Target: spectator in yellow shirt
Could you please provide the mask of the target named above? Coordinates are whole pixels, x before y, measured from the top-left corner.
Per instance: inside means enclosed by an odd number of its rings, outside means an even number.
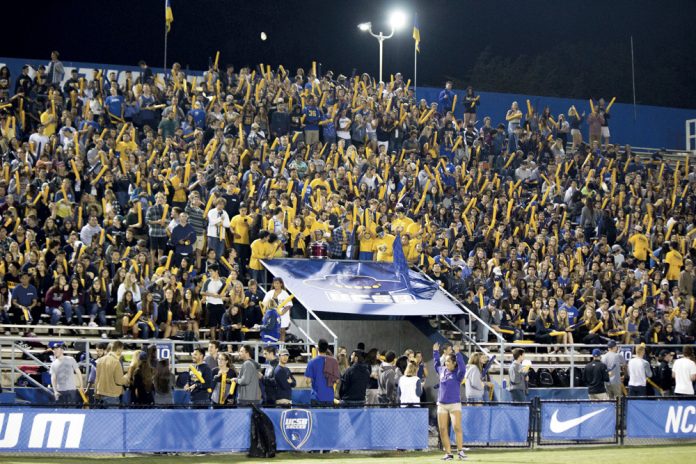
[[[647,237],[642,232],[642,228],[639,224],[634,227],[635,233],[628,239],[628,243],[632,246],[632,252],[634,257],[638,260],[646,262],[648,258],[648,253],[650,250],[650,243]]]
[[[268,241],[270,233],[266,230],[261,230],[258,235],[258,238],[252,242],[250,246],[251,254],[249,262],[249,269],[253,279],[263,284],[266,281],[265,276],[265,270],[263,266],[260,262],[260,260],[265,259],[270,255],[270,248],[268,244]]]
[[[663,261],[668,267],[665,278],[669,281],[671,288],[677,285],[684,262],[683,256],[681,254],[678,250],[678,243],[674,240],[670,245],[670,250],[667,252]]]
[[[377,261],[384,262],[393,262],[393,245],[395,238],[395,236],[391,234],[385,233],[384,229],[379,225],[377,228],[377,237],[375,241],[375,248],[377,252]]]

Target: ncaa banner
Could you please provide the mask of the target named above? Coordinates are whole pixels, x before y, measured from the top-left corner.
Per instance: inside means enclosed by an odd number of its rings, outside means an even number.
[[[627,403],[626,420],[627,438],[670,438],[681,439],[685,438],[696,439],[696,400],[636,400],[628,398]]]
[[[98,410],[64,409],[3,408],[0,413],[0,452],[35,452],[54,451],[123,453],[128,452],[238,452],[248,450],[250,445],[250,411],[246,409],[206,410],[140,410],[106,409]]]
[[[277,447],[279,451],[350,450],[428,449],[428,408],[356,408],[347,409],[263,409],[275,425]]]
[[[541,402],[541,438],[548,440],[587,440],[614,439],[616,435],[616,402],[575,402],[571,403],[549,402]]]
[[[385,316],[412,316],[462,314],[461,310],[442,292],[431,282],[410,269],[407,275],[400,272],[393,263],[294,259],[275,259],[261,262],[274,276],[282,278],[289,291],[306,307],[314,311],[350,314]]]
[[[464,443],[471,444],[485,443],[493,445],[498,444],[524,443],[528,441],[530,410],[530,405],[484,405],[480,406],[462,406],[462,426]],[[455,437],[452,432],[452,440]]]
[[[51,452],[58,451],[120,453],[139,452],[242,452],[249,450],[250,440],[251,410],[247,408],[233,409],[132,410],[124,409],[41,409],[16,407],[0,409],[0,452]],[[262,410],[273,420],[279,450],[377,450],[403,448],[410,449],[426,449],[428,445],[428,408],[401,408],[387,409],[357,408],[353,409],[269,409]]]

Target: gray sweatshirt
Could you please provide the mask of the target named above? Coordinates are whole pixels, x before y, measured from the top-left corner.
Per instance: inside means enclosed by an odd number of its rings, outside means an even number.
[[[484,394],[484,384],[481,378],[481,372],[478,366],[469,364],[465,376],[466,383],[465,384],[465,393],[467,399],[481,399]]]
[[[238,401],[261,401],[262,397],[258,372],[259,364],[252,360],[247,360],[241,366],[239,375],[237,379],[238,391]]]
[[[526,391],[527,388],[526,383],[526,374],[523,370],[524,366],[516,361],[513,361],[509,369],[509,375],[510,383],[509,390],[522,390]]]

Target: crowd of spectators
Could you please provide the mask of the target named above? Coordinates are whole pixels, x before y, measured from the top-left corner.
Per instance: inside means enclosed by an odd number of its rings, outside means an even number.
[[[292,391],[299,385],[290,366],[290,351],[273,345],[263,346],[256,361],[252,345],[242,345],[235,355],[223,350],[220,342],[214,341],[194,349],[188,371],[173,374],[169,358],[159,357],[156,345],[144,346],[142,350],[125,351],[123,341],[100,342],[88,359],[84,352],[66,356],[64,341],[51,342],[43,357],[50,362],[51,387],[58,404],[76,404],[82,401],[105,405],[131,404],[138,405],[172,405],[175,401],[173,393],[177,389],[188,391],[191,403],[201,405],[291,405],[293,398]],[[328,407],[336,406],[357,407],[367,404],[416,405],[425,400],[425,381],[429,374],[422,353],[408,349],[399,357],[392,351],[366,350],[362,343],[348,354],[346,347],[337,347],[335,356],[326,340],[321,339],[313,350],[314,354],[304,368],[305,385],[311,389],[310,403],[315,406]],[[477,353],[470,363],[467,378],[471,377],[465,396],[471,401],[482,401],[484,387],[488,386],[485,359],[481,353]],[[459,348],[448,344],[441,350],[444,358]],[[90,364],[90,369],[81,370],[77,358]],[[466,368],[466,358],[460,353],[462,374]],[[435,353],[434,357],[439,367],[440,355]]]
[[[277,321],[262,321],[263,285],[269,280],[259,260],[281,256],[392,261],[393,241],[400,238],[409,263],[421,269],[510,340],[533,339],[542,343],[606,342],[691,343],[694,339],[695,173],[688,158],[673,164],[660,157],[640,160],[629,146],[611,145],[609,126],[612,102],[590,101],[587,109],[538,108],[514,102],[507,114],[477,115],[480,99],[471,87],[458,103],[449,82],[436,103],[418,99],[399,73],[382,83],[365,74],[346,76],[301,69],[219,67],[214,62],[202,77],[188,76],[176,62],[163,78],[141,61],[139,73],[108,74],[96,69],[92,79],[66,72],[55,51],[49,64],[11,77],[7,68],[0,70],[0,253],[0,316],[3,323],[115,325],[117,336],[197,338],[202,327],[210,328],[214,339],[241,341],[269,322],[275,336]],[[282,338],[289,323],[289,301],[280,297],[282,288],[274,294]],[[489,330],[481,324],[477,329],[478,340],[489,340]],[[583,140],[582,128],[589,125],[589,141]]]

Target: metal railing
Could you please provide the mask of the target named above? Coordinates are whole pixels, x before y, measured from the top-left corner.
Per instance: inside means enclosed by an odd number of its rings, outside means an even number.
[[[335,348],[334,355],[337,355],[338,343],[338,337],[326,324],[322,319],[317,316],[315,312],[304,306],[306,312],[305,325],[305,330],[300,326],[296,320],[291,319],[291,321],[305,338],[306,351],[310,354],[310,347],[317,344],[314,338],[311,337],[310,319],[310,315],[329,333],[333,340],[332,344]],[[261,286],[258,287],[266,294],[267,290]]]
[[[59,340],[66,344],[66,355],[70,355],[72,350],[86,355],[78,363],[85,375],[85,380],[89,378],[90,372],[94,367],[91,363],[97,345],[107,341],[97,338],[69,337],[28,337],[0,336],[0,350],[10,349],[10,358],[9,363],[4,359],[0,359],[0,373],[9,372],[11,383],[10,390],[14,392],[16,384],[19,378],[24,378],[33,386],[52,394],[52,391],[19,368],[22,363],[22,356],[26,356],[33,365],[49,370],[50,364],[40,359],[34,354],[36,350],[22,346],[28,342],[38,343],[42,345],[39,349],[47,350],[48,343]],[[124,350],[127,356],[129,351],[144,350],[151,345],[158,346],[158,358],[165,357],[170,360],[170,369],[174,373],[192,363],[183,361],[177,363],[177,357],[190,356],[190,352],[195,348],[208,343],[197,341],[183,341],[167,339],[119,339],[127,347],[138,347]],[[268,344],[258,340],[237,342],[221,342],[221,353],[226,346],[238,347],[245,345],[250,345],[254,351],[254,360],[258,361],[262,351]],[[306,347],[306,341],[296,343],[284,343],[279,345],[285,347]],[[335,343],[329,343],[336,354],[339,346]],[[177,345],[183,347],[185,351],[176,351]],[[130,365],[130,361],[124,361],[124,369]],[[160,353],[168,348],[168,353]],[[82,345],[78,347],[73,347],[77,343]],[[305,354],[310,357],[309,349]],[[185,346],[190,346],[190,350],[186,350]],[[116,341],[113,339],[108,342]]]
[[[294,324],[306,339],[309,347],[309,343],[316,345],[316,343],[311,336],[310,321],[310,315],[328,332],[333,341],[333,345],[338,349],[338,337],[335,332],[328,327],[328,325],[313,311],[303,304],[306,314],[305,325],[305,329],[302,329],[296,321],[292,321]],[[263,285],[259,285],[263,292],[267,294],[267,289]],[[264,261],[261,260],[262,265],[266,266]],[[270,273],[267,267],[266,272]],[[334,355],[338,354],[334,350]]]
[[[463,339],[469,340],[469,354],[471,354],[471,344],[475,345],[482,352],[490,357],[490,353],[486,346],[488,343],[483,343],[477,340],[476,336],[472,336],[472,325],[473,321],[487,329],[488,333],[494,335],[499,346],[500,353],[504,353],[506,341],[503,336],[499,333],[490,325],[484,321],[473,311],[464,304],[457,298],[446,290],[438,285],[439,290],[443,292],[458,308],[462,309],[464,314],[468,315],[468,333],[466,333],[449,318],[443,315],[437,316],[438,320],[443,319],[451,326],[462,335]],[[503,380],[504,360],[496,358],[494,364],[499,365],[501,374],[500,377],[501,385]],[[434,280],[419,268],[416,268],[422,276],[431,282],[436,283]]]

